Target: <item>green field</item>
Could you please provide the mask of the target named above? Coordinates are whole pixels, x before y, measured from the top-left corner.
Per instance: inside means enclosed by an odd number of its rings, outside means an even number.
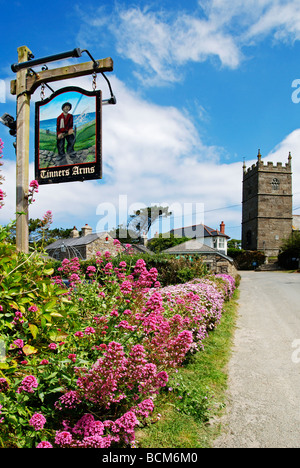
[[[95,120],[78,128],[77,128],[75,145],[74,148],[75,151],[79,151],[85,149],[87,149],[95,145],[96,140],[95,135]],[[39,134],[39,150],[43,150],[52,151],[57,154],[56,133],[52,132],[48,132],[40,129]]]

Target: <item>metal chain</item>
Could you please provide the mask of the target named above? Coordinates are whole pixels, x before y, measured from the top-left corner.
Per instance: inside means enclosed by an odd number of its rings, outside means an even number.
[[[45,85],[43,82],[41,85],[41,91],[40,96],[41,100],[44,100],[45,96]]]
[[[93,91],[95,91],[97,86],[96,80],[97,76],[96,72],[94,72],[92,76],[93,76],[93,80],[92,85]]]

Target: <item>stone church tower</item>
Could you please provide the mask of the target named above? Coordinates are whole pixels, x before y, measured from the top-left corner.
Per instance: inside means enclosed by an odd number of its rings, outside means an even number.
[[[257,157],[259,161],[250,168],[246,169],[245,162],[243,168],[243,199],[242,222],[242,248],[246,250],[259,250],[264,252],[266,256],[277,256],[283,239],[287,239],[292,232],[292,175],[291,154],[289,154],[288,161],[285,165],[279,163],[275,166],[271,161],[264,165],[259,149]]]

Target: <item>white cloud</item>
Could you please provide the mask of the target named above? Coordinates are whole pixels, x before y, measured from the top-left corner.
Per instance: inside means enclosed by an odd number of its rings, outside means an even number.
[[[138,76],[144,85],[159,85],[180,81],[184,73],[184,66],[191,62],[201,62],[211,59],[216,59],[224,67],[235,68],[239,66],[246,53],[246,47],[256,43],[269,34],[274,41],[300,40],[300,7],[299,0],[232,0],[229,5],[227,0],[198,0],[199,7],[192,12],[165,10],[153,11],[149,8],[129,7],[121,7],[115,8],[107,20],[108,25],[118,53],[123,57],[130,59],[135,65],[133,73]],[[87,29],[94,38],[98,32],[99,41],[103,35],[103,22],[97,27],[97,12],[91,20],[82,13],[82,25],[79,37],[85,37]],[[103,10],[100,16],[103,20]]]
[[[242,172],[242,162],[221,164],[218,157],[222,152],[222,148],[204,145],[191,120],[176,108],[159,106],[145,101],[135,92],[129,89],[117,77],[112,77],[111,82],[118,101],[117,106],[104,106],[103,111],[103,180],[47,185],[42,185],[36,197],[36,201],[30,208],[30,217],[42,217],[47,210],[53,210],[55,226],[71,227],[75,225],[79,228],[87,222],[95,229],[100,219],[100,214],[96,209],[107,204],[115,209],[116,214],[119,209],[120,196],[125,195],[128,208],[135,203],[148,206],[152,204],[180,205],[189,204],[204,204],[204,222],[212,227],[217,228],[222,220],[229,226],[237,226],[235,237],[239,237],[241,216]],[[286,162],[290,150],[293,156],[294,192],[300,187],[300,128],[287,136],[266,158],[268,160]],[[6,179],[2,188],[8,193],[4,207],[0,212],[0,222],[7,222],[15,216],[15,165],[12,161],[6,160],[4,151],[3,169]],[[87,89],[91,79],[84,77],[74,83]],[[294,206],[300,206],[299,194],[294,196]],[[113,215],[108,221],[111,228],[116,226]],[[30,164],[30,180],[34,178],[33,163]],[[239,206],[221,210],[220,208],[235,206]],[[248,161],[247,166],[256,161]],[[125,222],[124,218],[116,221]]]
[[[218,156],[223,149],[203,144],[191,120],[176,108],[159,106],[145,101],[136,93],[129,89],[115,77],[111,77],[111,82],[118,101],[117,106],[104,106],[103,111],[103,180],[47,185],[42,185],[36,197],[36,201],[30,208],[30,217],[41,217],[49,209],[53,211],[55,224],[65,226],[80,222],[84,224],[88,218],[95,228],[98,220],[96,213],[98,205],[102,203],[111,203],[118,208],[120,195],[127,195],[128,207],[133,203],[142,203],[146,204],[203,203],[209,207],[222,206],[235,203],[240,191],[239,185],[233,186],[227,182],[233,174],[235,179],[241,174],[241,165],[218,165]],[[0,215],[3,220],[7,221],[13,217],[15,212],[15,163],[4,159],[3,169],[6,180],[3,188],[7,193],[6,203]],[[82,78],[73,83],[88,89],[89,78]],[[34,178],[34,170],[32,162],[30,168],[30,180]]]

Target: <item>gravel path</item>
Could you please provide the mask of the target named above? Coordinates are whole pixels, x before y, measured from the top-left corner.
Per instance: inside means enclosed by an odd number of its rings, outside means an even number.
[[[280,272],[254,272],[240,272],[242,278],[240,288],[239,313],[232,357],[229,364],[229,383],[227,415],[222,419],[223,433],[215,442],[214,448],[300,448],[300,274],[292,274]]]

